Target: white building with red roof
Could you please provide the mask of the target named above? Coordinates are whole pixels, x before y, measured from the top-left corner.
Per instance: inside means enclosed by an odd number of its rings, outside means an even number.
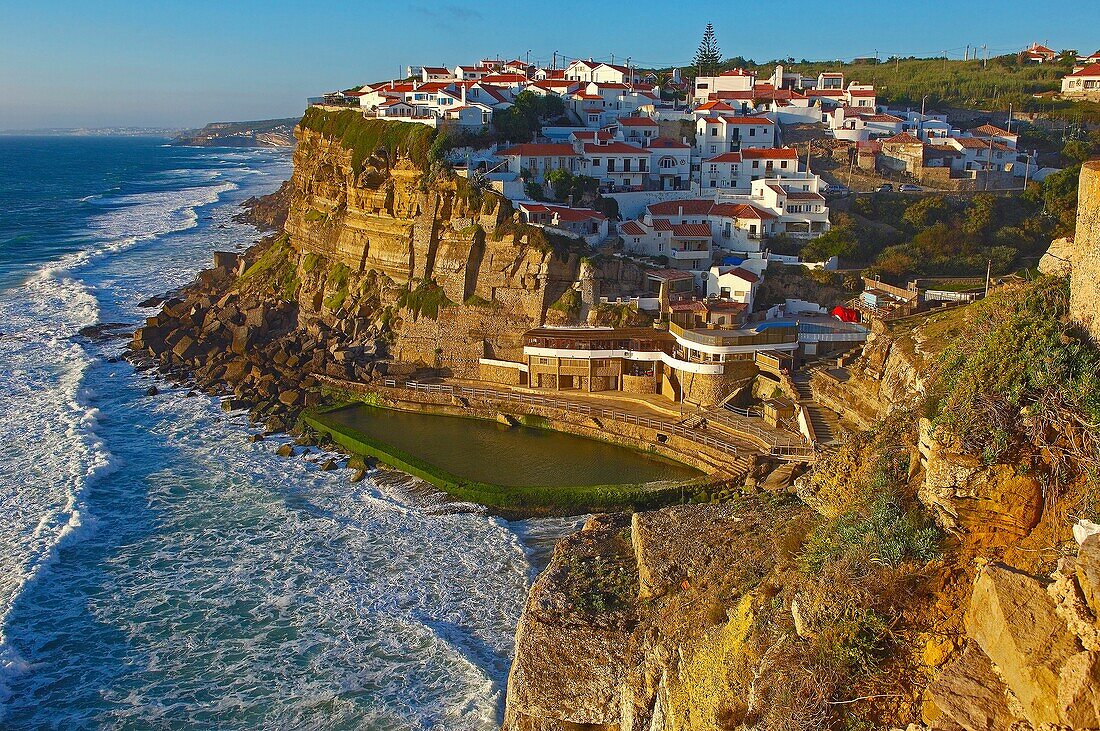
[[[660,190],[684,190],[690,188],[692,147],[688,143],[664,137],[656,137],[648,142],[646,147],[650,155],[650,175],[651,187]]]
[[[799,174],[798,152],[792,148],[776,148],[754,149],[750,148],[742,151],[728,152],[701,161],[699,178],[701,188],[705,190],[720,189],[726,191],[749,192],[753,181],[765,177],[793,177]]]
[[[1054,61],[1058,58],[1058,52],[1044,45],[1034,42],[1020,54],[1022,59],[1025,63],[1033,63],[1037,64],[1048,63]]]
[[[698,105],[710,100],[712,94],[723,92],[751,92],[756,82],[756,72],[743,69],[735,69],[720,73],[716,76],[702,76],[695,79],[693,102]]]
[[[1099,61],[1077,69],[1063,78],[1061,85],[1061,93],[1069,97],[1088,98],[1100,100],[1100,61]]]
[[[618,117],[617,124],[621,129],[625,141],[644,146],[659,136],[659,124],[649,117],[637,116]]]
[[[603,140],[598,134],[592,142],[575,142],[581,155],[578,172],[599,180],[602,186],[615,190],[643,190],[649,177],[650,152],[645,148],[618,140]]]
[[[698,119],[696,123],[696,153],[703,158],[710,157],[726,152],[743,150],[749,148],[769,148],[774,146],[777,138],[775,122],[764,116],[711,116]]]
[[[704,275],[704,289],[708,296],[746,305],[747,311],[751,311],[758,286],[762,277],[739,266],[717,265],[711,267]]]
[[[572,208],[565,206],[539,202],[521,201],[515,205],[526,223],[544,228],[576,238],[584,239],[589,245],[597,245],[608,237],[609,225],[607,217],[595,210],[583,208]]]
[[[566,66],[564,78],[568,80],[585,82],[589,82],[593,81],[592,73],[600,64],[589,59],[575,59]]]
[[[905,119],[890,114],[877,112],[874,108],[851,106],[838,106],[827,116],[829,129],[833,131],[833,138],[855,142],[862,142],[878,137],[888,137],[901,133],[905,127]]]
[[[562,169],[572,172],[578,172],[580,156],[570,143],[524,143],[497,151],[496,156],[506,162],[509,171],[538,183],[545,183],[547,174],[553,170]]]
[[[426,83],[438,81],[444,81],[453,79],[454,75],[450,69],[444,66],[437,67],[427,66],[421,67],[421,81]]]

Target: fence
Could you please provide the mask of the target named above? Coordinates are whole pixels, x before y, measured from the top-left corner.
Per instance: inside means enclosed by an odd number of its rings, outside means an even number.
[[[530,394],[445,384],[433,384],[384,378],[383,385],[390,388],[402,388],[420,393],[444,395],[454,397],[473,397],[489,402],[518,404],[555,409],[591,418],[653,429],[662,433],[675,435],[737,458],[745,446],[698,429],[663,420],[604,407],[578,403],[567,400]],[[759,425],[750,417],[747,409],[744,416],[734,413],[715,413],[706,415],[706,419],[724,426],[729,430],[754,442],[772,456],[812,460],[815,454],[813,447],[768,430]]]

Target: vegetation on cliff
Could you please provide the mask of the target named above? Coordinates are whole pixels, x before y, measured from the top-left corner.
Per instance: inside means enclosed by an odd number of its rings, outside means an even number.
[[[1054,475],[1085,470],[1100,476],[1100,350],[1068,319],[1069,289],[1067,278],[1044,277],[1026,284],[1001,288],[986,299],[967,308],[966,319],[940,356],[937,373],[929,395],[929,414],[945,436],[957,442],[963,451],[981,455],[989,464],[1013,458],[1044,460]]]
[[[352,152],[352,168],[357,174],[362,168],[363,162],[380,150],[385,150],[392,165],[399,158],[406,158],[425,170],[431,161],[429,156],[436,133],[435,129],[421,124],[389,120],[365,118],[361,112],[349,109],[332,111],[310,106],[298,124],[302,128],[316,132],[336,141]]]

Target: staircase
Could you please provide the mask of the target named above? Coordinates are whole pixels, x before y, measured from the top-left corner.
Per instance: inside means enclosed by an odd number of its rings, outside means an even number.
[[[798,396],[798,401],[805,410],[819,444],[826,445],[834,444],[839,438],[841,434],[839,419],[832,411],[821,407],[814,401],[810,381],[810,372],[802,371],[790,377]]]

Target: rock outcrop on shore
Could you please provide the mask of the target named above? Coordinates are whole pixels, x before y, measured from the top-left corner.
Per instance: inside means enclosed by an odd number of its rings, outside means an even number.
[[[416,124],[369,120],[351,112],[307,116],[297,128],[293,177],[273,195],[246,202],[247,220],[274,233],[242,254],[220,253],[194,284],[177,293],[133,336],[133,358],[195,383],[208,392],[234,395],[233,405],[246,405],[273,430],[293,425],[297,411],[317,401],[322,377],[361,381],[386,373],[409,373],[418,368],[441,369],[456,375],[477,376],[479,357],[519,357],[523,331],[544,322],[572,323],[596,314],[600,297],[634,292],[644,277],[640,268],[616,258],[602,260],[582,244],[519,223],[508,202],[490,191],[478,190],[427,156],[430,129]],[[556,306],[567,292],[577,295],[565,297],[571,307]]]

